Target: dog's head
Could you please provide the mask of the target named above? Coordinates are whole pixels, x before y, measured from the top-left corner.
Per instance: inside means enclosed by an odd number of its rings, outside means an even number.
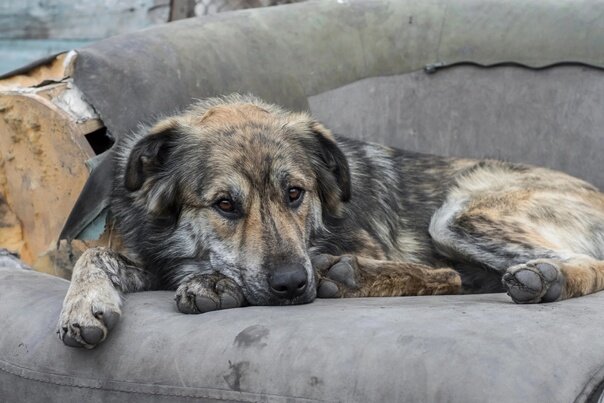
[[[150,219],[162,223],[154,227],[171,232],[166,245],[158,245],[172,255],[209,262],[212,270],[223,273],[239,284],[249,302],[255,305],[278,305],[310,302],[316,296],[316,281],[308,253],[309,242],[313,233],[321,229],[324,214],[337,215],[342,203],[350,198],[350,177],[347,161],[328,130],[304,113],[290,113],[252,97],[233,96],[202,102],[182,115],[161,121],[131,147],[124,163],[122,182],[135,204],[145,209]]]

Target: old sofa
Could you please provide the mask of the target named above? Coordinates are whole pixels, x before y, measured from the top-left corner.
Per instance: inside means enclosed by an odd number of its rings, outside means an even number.
[[[74,87],[91,110],[72,110],[74,115],[87,113],[103,126],[102,136],[116,140],[139,124],[185,107],[192,99],[234,92],[250,92],[293,109],[307,109],[336,132],[418,151],[475,157],[494,157],[553,167],[586,179],[604,189],[602,164],[604,116],[601,112],[604,101],[604,3],[562,0],[527,2],[521,0],[401,1],[316,1],[187,20],[105,40],[70,53],[70,67],[56,80]],[[492,402],[598,402],[604,383],[604,341],[601,328],[604,293],[558,303],[526,306],[514,305],[504,294],[316,301],[312,304],[285,308],[251,307],[192,316],[177,313],[171,292],[147,292],[127,296],[123,319],[107,340],[93,351],[66,348],[53,332],[68,283],[62,279],[23,268],[5,253],[0,265],[0,395],[2,401],[176,402],[201,401],[277,402],[306,401],[375,402],[402,401]],[[96,237],[102,231],[110,161],[102,153],[111,141],[91,161],[92,173],[70,215],[57,218],[64,238]],[[53,63],[48,59],[13,75]],[[95,156],[89,149],[78,158]]]

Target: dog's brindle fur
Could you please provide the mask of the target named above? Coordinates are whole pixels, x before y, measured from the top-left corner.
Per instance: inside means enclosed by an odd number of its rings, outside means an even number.
[[[116,152],[116,168],[111,207],[116,230],[124,242],[119,251],[97,248],[86,251],[76,264],[60,318],[59,335],[66,345],[92,348],[103,340],[120,315],[120,293],[157,289],[176,289],[177,308],[187,314],[246,305],[285,305],[311,302],[315,297],[354,297],[448,294],[506,290],[517,303],[551,302],[592,293],[604,289],[604,195],[590,184],[552,170],[490,160],[478,161],[424,155],[334,136],[306,114],[291,113],[249,96],[234,96],[201,102],[180,116],[169,118],[123,142]],[[282,297],[271,290],[272,275],[286,265],[296,265],[307,277],[297,296]]]

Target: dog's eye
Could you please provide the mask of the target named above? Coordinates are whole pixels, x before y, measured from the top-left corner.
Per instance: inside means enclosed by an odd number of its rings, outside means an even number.
[[[290,204],[294,207],[297,207],[300,203],[301,202],[304,191],[303,189],[295,187],[293,187],[288,190],[288,200]]]
[[[234,204],[231,200],[225,199],[221,199],[223,200],[219,200],[216,204],[217,208],[226,213],[230,213],[234,212],[235,208]]]
[[[214,205],[214,207],[218,213],[222,215],[224,218],[231,219],[237,219],[241,217],[242,213],[236,202],[228,198],[224,198],[217,201]]]

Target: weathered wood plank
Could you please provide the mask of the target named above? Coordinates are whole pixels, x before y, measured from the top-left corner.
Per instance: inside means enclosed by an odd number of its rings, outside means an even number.
[[[6,195],[7,179],[4,173],[4,163],[0,156],[0,247],[5,248],[22,256],[31,262],[33,259],[27,248],[24,238],[21,223],[6,201]]]
[[[10,90],[21,87],[36,87],[46,82],[59,82],[68,77],[71,73],[72,65],[76,56],[76,52],[66,52],[57,55],[53,58],[48,59],[34,68],[29,68],[19,74],[10,74],[6,77],[0,80],[0,89]]]
[[[0,246],[19,253],[22,259],[37,270],[69,278],[74,261],[86,247],[88,243],[78,242],[56,246],[58,235],[76,199],[88,176],[87,161],[96,155],[93,148],[95,142],[88,138],[95,133],[102,133],[103,124],[71,79],[73,65],[78,55],[74,52],[67,52],[14,75],[0,79]]]
[[[0,92],[0,157],[4,162],[3,170],[6,178],[5,195],[9,206],[21,223],[23,239],[25,243],[23,257],[28,263],[32,263],[38,256],[54,246],[63,224],[89,174],[85,162],[95,154],[87,142],[81,127],[73,116],[56,104],[56,93],[67,90],[67,82],[53,85],[61,88],[46,88],[38,90],[28,90]]]

